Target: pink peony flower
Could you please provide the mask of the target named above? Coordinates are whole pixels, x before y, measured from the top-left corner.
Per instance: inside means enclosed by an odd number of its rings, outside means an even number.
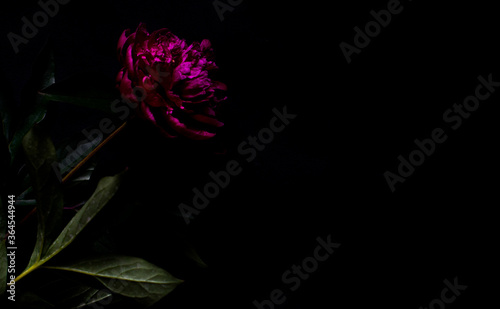
[[[201,43],[195,42],[189,45],[166,29],[161,29],[149,34],[146,30],[145,25],[141,23],[135,32],[131,33],[129,29],[123,32],[118,43],[118,49],[119,59],[123,66],[117,77],[117,85],[124,99],[138,104],[136,110],[138,116],[152,122],[168,137],[175,137],[179,135],[196,140],[204,140],[215,136],[215,129],[224,126],[216,117],[217,106],[225,99],[224,93],[227,85],[211,79],[211,75],[217,68],[215,63],[211,43],[205,39]]]

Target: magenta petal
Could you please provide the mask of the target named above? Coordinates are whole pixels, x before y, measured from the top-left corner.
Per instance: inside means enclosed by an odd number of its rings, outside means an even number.
[[[144,23],[140,23],[137,28],[135,34],[136,32],[136,42],[139,43],[145,41],[149,36],[149,34],[146,29],[146,25]]]
[[[160,95],[155,92],[149,92],[146,99],[146,103],[154,107],[163,107],[167,106],[167,104],[164,99]]]
[[[127,40],[128,36],[129,38],[130,29],[127,29],[123,31],[118,41],[117,50],[118,53],[120,53],[124,45]]]
[[[182,106],[184,101],[177,95],[172,92],[173,91],[168,91],[167,94],[167,98],[178,107],[180,108],[184,108]]]
[[[134,45],[135,35],[135,33],[130,34],[123,43],[118,51],[119,53],[119,59],[122,63],[123,64],[125,60],[126,55],[125,54],[129,46]]]
[[[177,136],[171,134],[157,124],[156,120],[150,109],[148,105],[143,102],[140,105],[140,111],[139,115],[143,118],[151,122],[165,137],[170,138],[176,138]]]
[[[128,73],[126,70],[124,73],[121,81],[119,87],[122,97],[129,100],[133,102],[137,102],[137,100],[135,96],[132,92],[132,83],[130,79],[129,78]]]
[[[212,89],[222,90],[223,91],[227,91],[227,85],[221,82],[215,81],[213,81],[212,84]]]
[[[215,111],[210,107],[206,107],[203,109],[203,113],[206,115],[214,117],[216,116]]]
[[[151,76],[152,76],[154,80],[158,82],[166,89],[170,89],[172,82],[173,77],[172,76],[172,72],[173,68],[167,64],[159,62],[153,62],[152,66],[147,66],[146,69]]]
[[[191,70],[192,64],[191,62],[187,61],[180,64],[180,65],[176,67],[175,71],[181,74],[184,78],[189,75]]]
[[[199,114],[195,114],[190,116],[192,117],[192,118],[202,123],[210,125],[217,127],[221,127],[225,124],[221,122],[216,119],[205,115]]]
[[[193,80],[188,81],[185,83],[185,87],[182,90],[182,96],[185,98],[194,98],[201,95],[206,94],[205,90],[210,87],[211,83],[209,79],[200,77]]]
[[[116,77],[116,83],[118,86],[118,88],[123,78],[124,72],[123,68],[122,70],[119,71]]]
[[[125,66],[129,73],[131,77],[135,77],[134,64],[132,53],[133,46],[131,45],[129,45],[126,52],[125,59]]]
[[[202,40],[202,41],[200,45],[202,51],[205,51],[211,48],[211,42],[209,40],[206,39]]]
[[[142,117],[156,124],[156,121],[149,107],[146,103],[142,102],[141,101],[140,108],[140,109]]]

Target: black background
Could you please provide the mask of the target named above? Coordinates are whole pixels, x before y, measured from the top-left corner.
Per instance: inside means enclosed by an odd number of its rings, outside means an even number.
[[[131,175],[126,196],[143,201],[141,208],[133,208],[124,222],[106,231],[114,236],[116,252],[136,254],[157,264],[187,281],[154,308],[255,308],[251,302],[266,300],[273,289],[289,290],[281,280],[282,273],[312,254],[318,237],[330,237],[342,246],[292,293],[287,291],[287,301],[275,308],[355,308],[367,305],[390,308],[420,308],[439,296],[446,278],[469,286],[450,307],[459,308],[483,307],[493,302],[495,288],[489,281],[494,275],[495,219],[497,172],[498,92],[491,96],[455,132],[443,119],[443,112],[474,93],[480,75],[500,81],[499,60],[499,22],[492,3],[403,1],[403,11],[348,64],[338,45],[343,41],[353,45],[354,26],[362,27],[371,20],[370,11],[384,9],[388,1],[345,1],[332,3],[276,1],[244,1],[220,21],[210,1],[70,1],[16,56],[5,33],[20,33],[22,16],[31,17],[39,8],[35,2],[2,10],[1,66],[7,85],[18,99],[11,102],[22,111],[21,90],[29,76],[34,59],[48,38],[55,48],[57,81],[90,69],[111,81],[121,67],[116,58],[116,42],[124,28],[135,29],[139,22],[146,22],[149,32],[166,27],[189,42],[208,38],[213,44],[219,68],[218,78],[230,87],[225,117],[226,128],[218,139],[228,150],[225,156],[212,156],[200,147],[162,141],[146,127],[132,125],[97,157],[105,168],[99,172],[107,175],[127,164]],[[210,170],[220,170],[229,159],[243,160],[236,151],[239,143],[268,125],[273,109],[285,107],[298,117],[251,163],[243,165],[243,171],[187,228],[181,218],[169,219],[179,203],[192,199],[191,188],[205,185]],[[445,130],[449,138],[402,184],[392,193],[383,177],[385,170],[396,172],[399,154],[405,157],[416,147],[412,140],[429,138],[433,129],[440,127]],[[185,232],[210,267],[191,272],[169,260],[169,236],[175,230]],[[65,130],[80,130],[76,123],[97,121],[101,115],[56,105],[51,112],[65,119],[54,126],[54,140]],[[121,209],[115,205],[94,224],[112,222]]]

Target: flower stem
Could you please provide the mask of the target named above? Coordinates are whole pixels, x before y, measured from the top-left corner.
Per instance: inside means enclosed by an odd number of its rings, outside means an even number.
[[[127,123],[126,120],[122,125],[111,134],[93,150],[76,166],[62,179],[62,183],[64,183],[78,171],[91,157],[105,145],[114,137],[125,128],[125,127]]]
[[[24,271],[18,276],[14,279],[14,282],[17,282],[25,276],[32,272],[34,270],[38,268],[41,264],[36,263]]]

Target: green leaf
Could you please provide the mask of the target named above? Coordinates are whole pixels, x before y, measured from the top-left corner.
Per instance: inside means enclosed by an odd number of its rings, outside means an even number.
[[[65,272],[63,277],[58,276],[52,272],[52,273],[44,278],[42,284],[36,284],[29,288],[29,292],[19,291],[19,302],[23,301],[22,308],[29,304],[33,308],[47,307],[52,308],[74,309],[79,308],[101,308],[121,300],[122,298],[112,294],[109,290],[99,285],[99,283],[93,284],[88,284],[89,280],[80,280],[82,275]]]
[[[61,279],[48,283],[44,283],[43,287],[39,288],[34,292],[38,295],[43,295],[49,303],[53,304],[56,308],[88,308],[89,305],[95,304],[99,307],[110,304],[113,300],[112,293],[106,289],[99,289],[97,286],[93,287],[74,280]]]
[[[124,173],[123,172],[114,176],[105,177],[100,180],[94,193],[80,210],[70,221],[62,231],[55,241],[51,245],[39,261],[29,267],[20,275],[15,280],[19,280],[35,269],[39,267],[49,260],[69,245],[84,228],[112,198],[118,190],[120,184]]]
[[[52,166],[56,159],[56,154],[54,146],[51,140],[43,131],[39,126],[34,126],[26,135],[23,140],[23,147],[25,151],[27,163],[35,192],[37,201],[37,215],[38,221],[37,238],[34,250],[27,267],[30,267],[39,261],[41,257],[55,238],[57,230],[62,216],[63,202],[61,186],[56,177]]]
[[[39,99],[34,110],[22,123],[22,124],[15,132],[9,144],[9,149],[11,156],[11,161],[12,163],[17,156],[22,144],[22,141],[26,134],[30,131],[33,126],[41,121],[45,116],[47,111],[46,106],[46,99]]]
[[[112,292],[127,297],[132,298],[140,304],[144,306],[149,306],[155,303],[174,290],[176,286],[184,281],[176,278],[166,271],[140,258],[123,256],[110,255],[108,256],[89,259],[70,264],[58,266],[47,266],[46,268],[70,271],[93,276]]]
[[[108,304],[113,301],[113,296],[111,292],[107,290],[103,289],[99,290],[91,287],[87,287],[85,291],[81,294],[77,296],[79,299],[76,305],[70,307],[70,309],[75,309],[93,307],[92,305],[96,304],[99,307],[103,307],[104,304]],[[76,295],[75,298],[76,300]]]
[[[59,236],[49,248],[44,259],[52,257],[70,244],[74,239],[83,229],[112,198],[118,190],[122,177],[123,173],[110,177],[103,178],[99,183],[95,192],[76,215],[71,220],[63,230]]]

